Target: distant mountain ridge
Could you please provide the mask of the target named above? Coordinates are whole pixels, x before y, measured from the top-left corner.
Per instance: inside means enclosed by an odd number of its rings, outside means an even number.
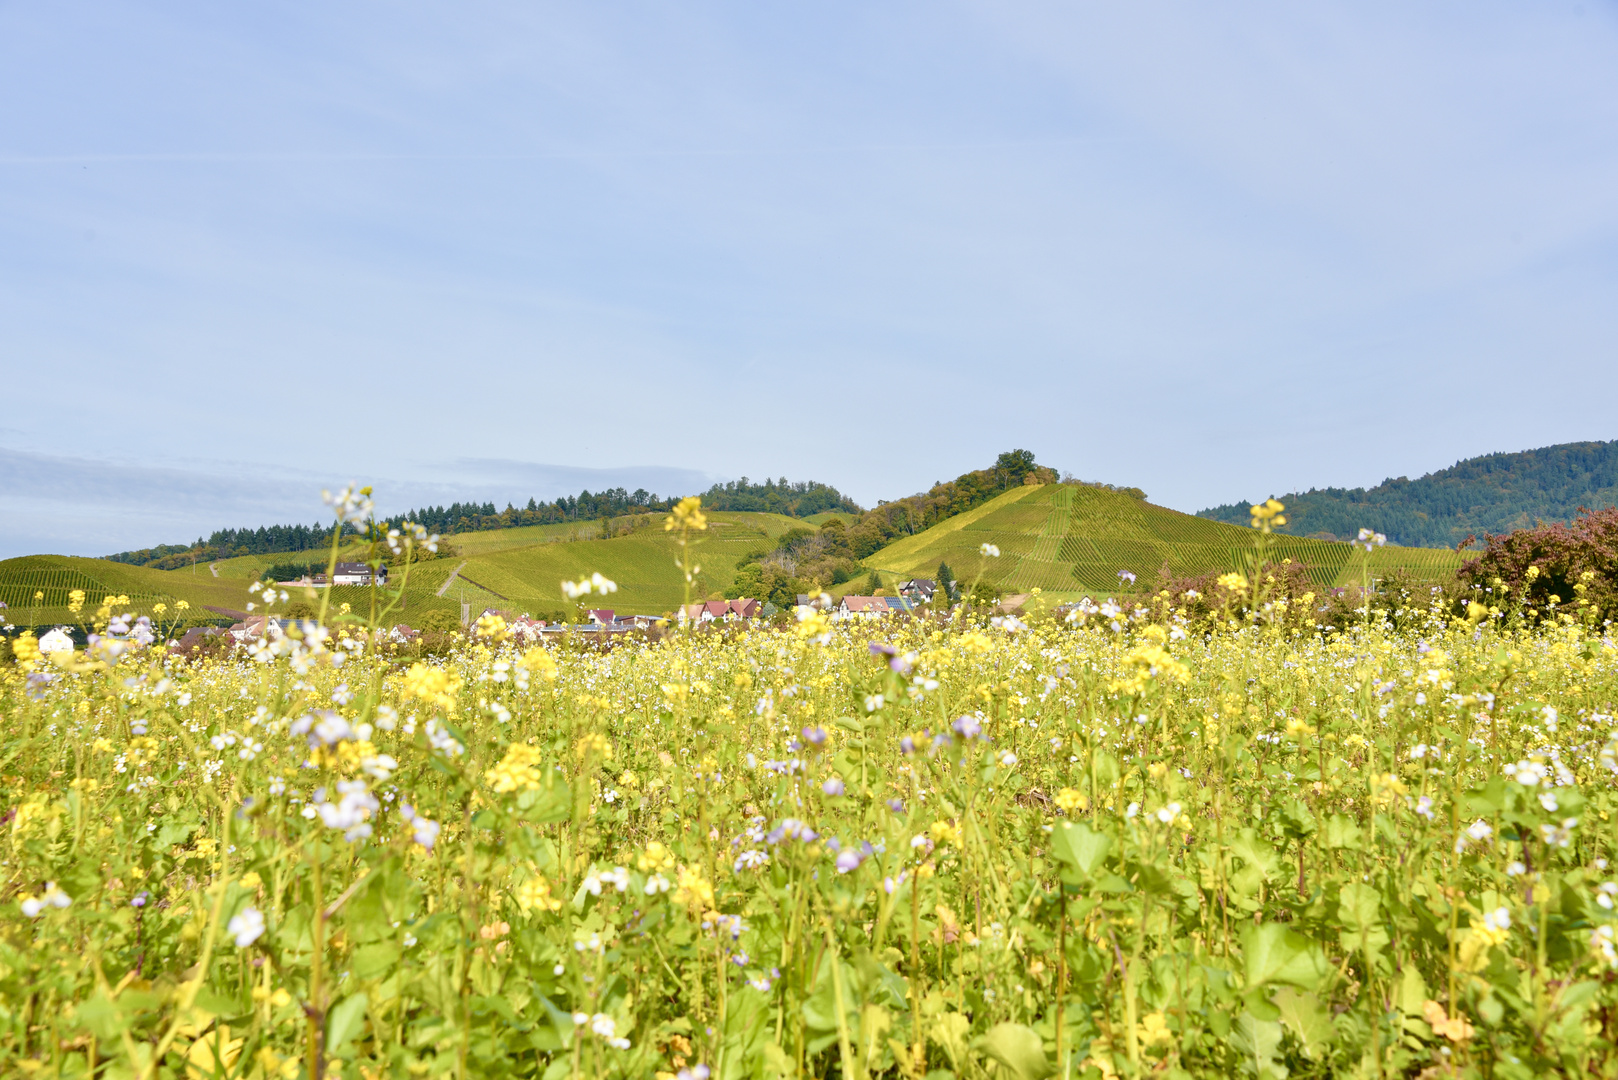
[[[1373,488],[1328,488],[1277,496],[1287,506],[1288,524],[1281,530],[1292,535],[1350,539],[1363,527],[1384,533],[1393,544],[1424,547],[1454,547],[1470,535],[1501,534],[1543,522],[1570,521],[1581,507],[1598,509],[1618,504],[1618,444],[1617,440],[1567,443],[1512,453],[1496,453],[1468,459],[1413,480],[1403,477],[1389,479]],[[1250,502],[1243,501],[1199,511],[1198,516],[1235,524],[1248,524]]]

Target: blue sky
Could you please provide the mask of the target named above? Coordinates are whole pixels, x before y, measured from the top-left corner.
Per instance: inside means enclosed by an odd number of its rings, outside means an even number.
[[[321,486],[374,481],[385,509],[462,497],[506,501],[624,483],[666,491],[742,475],[823,479],[869,504],[924,488],[1018,446],[1079,477],[1143,486],[1154,500],[1183,510],[1315,485],[1366,485],[1487,452],[1618,435],[1618,6],[1611,3],[1241,4],[151,4],[0,4],[0,555],[53,551],[91,554],[190,538],[215,526],[317,520]]]

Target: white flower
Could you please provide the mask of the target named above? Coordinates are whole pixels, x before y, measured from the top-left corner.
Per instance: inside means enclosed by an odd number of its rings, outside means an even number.
[[[1604,883],[1598,887],[1597,903],[1605,909],[1612,910],[1614,906],[1614,897],[1618,895],[1618,884],[1610,881]]]
[[[1126,818],[1132,818],[1136,816],[1141,808],[1139,802],[1130,802],[1127,807],[1125,813]]]
[[[1170,802],[1163,807],[1156,811],[1155,816],[1161,823],[1168,824],[1177,819],[1181,812],[1182,806],[1177,802]]]
[[[1001,554],[1000,550],[997,545],[986,542],[981,545],[979,550],[981,555],[985,557],[998,558]]]
[[[1558,810],[1559,806],[1557,798],[1554,792],[1546,791],[1539,794],[1539,801],[1543,808],[1548,812],[1554,812]]]
[[[38,917],[46,907],[66,908],[72,903],[71,899],[60,889],[54,881],[48,881],[43,894],[39,897],[25,896],[20,905],[23,914],[30,919]]]
[[[1485,927],[1492,930],[1505,931],[1510,929],[1511,921],[1509,910],[1503,906],[1486,913],[1483,920]]]
[[[249,906],[230,919],[227,925],[227,932],[232,935],[238,948],[246,948],[258,939],[265,931],[264,915],[254,907]]]
[[[670,888],[670,882],[660,872],[648,879],[644,887],[645,894],[649,896],[659,893],[666,893]]]
[[[1520,876],[1526,872],[1526,865],[1520,861],[1514,860],[1507,865],[1505,872],[1508,877],[1513,877]]]
[[[1006,751],[1000,758],[1000,763],[1008,768],[1016,765],[1018,761],[1016,754],[1010,751]]]

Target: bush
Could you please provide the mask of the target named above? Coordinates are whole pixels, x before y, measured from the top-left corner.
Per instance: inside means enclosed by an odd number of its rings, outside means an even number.
[[[416,628],[424,632],[443,633],[453,633],[461,629],[458,617],[447,610],[435,610],[427,613],[419,619]]]
[[[1540,619],[1577,610],[1583,618],[1593,621],[1611,619],[1618,611],[1618,507],[1597,511],[1582,510],[1571,524],[1556,523],[1485,538],[1485,549],[1478,558],[1464,563],[1457,574],[1462,584],[1484,595],[1484,603],[1504,608],[1514,602],[1529,619]]]

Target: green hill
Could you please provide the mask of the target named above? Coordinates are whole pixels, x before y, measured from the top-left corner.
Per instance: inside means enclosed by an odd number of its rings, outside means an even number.
[[[250,598],[247,589],[251,579],[215,578],[205,565],[183,571],[163,571],[98,559],[63,556],[37,555],[0,561],[0,602],[7,604],[6,620],[18,626],[45,625],[75,621],[68,608],[70,591],[77,589],[85,591],[87,614],[109,595],[128,595],[131,607],[149,614],[154,604],[165,603],[173,611],[178,600],[186,600],[191,606],[190,616],[202,619],[224,617],[209,607],[240,611]]]
[[[1150,585],[1164,566],[1175,578],[1236,568],[1253,546],[1253,530],[1177,512],[1122,493],[1085,485],[1047,484],[1017,488],[915,535],[898,540],[864,560],[866,567],[900,578],[933,576],[940,562],[947,562],[961,580],[970,584],[978,574],[1007,593],[1036,588],[1058,595],[1120,590],[1119,571],[1136,573],[1140,590]],[[1461,559],[1449,551],[1387,547],[1369,554],[1350,545],[1281,535],[1275,539],[1272,555],[1308,564],[1321,587],[1358,583],[1367,557],[1371,576],[1380,578],[1398,566],[1424,577],[1439,575],[1458,566]],[[997,545],[1002,557],[987,560],[978,553],[983,542]]]
[[[639,515],[614,521],[621,535],[599,540],[597,524],[535,526],[455,535],[456,555],[415,565],[406,584],[400,620],[408,622],[436,609],[458,614],[463,600],[477,612],[489,607],[529,613],[571,611],[573,604],[562,595],[559,583],[599,572],[618,583],[619,591],[598,602],[622,611],[659,614],[676,608],[685,594],[674,539],[662,529],[661,516]],[[213,617],[208,606],[241,612],[252,598],[248,588],[268,567],[290,558],[285,553],[245,556],[168,572],[101,559],[37,555],[0,561],[0,600],[8,604],[10,621],[19,626],[72,622],[67,605],[70,589],[85,589],[91,610],[106,594],[127,594],[134,608],[148,613],[154,604],[186,599],[198,617]],[[772,513],[714,512],[692,548],[693,561],[702,566],[695,599],[726,588],[733,579],[737,561],[746,553],[767,547],[800,520]],[[363,612],[372,598],[365,588],[336,588],[332,600]],[[348,548],[343,557],[359,558],[358,549]],[[310,551],[298,557],[319,558]]]
[[[1514,453],[1500,453],[1469,459],[1412,481],[1402,476],[1368,489],[1327,488],[1277,497],[1286,504],[1289,524],[1282,530],[1293,535],[1352,538],[1362,527],[1380,531],[1399,544],[1427,547],[1454,547],[1470,535],[1503,534],[1541,522],[1568,522],[1581,506],[1598,510],[1618,503],[1618,441],[1569,443]],[[1199,517],[1245,525],[1250,502],[1239,502],[1199,511]]]

